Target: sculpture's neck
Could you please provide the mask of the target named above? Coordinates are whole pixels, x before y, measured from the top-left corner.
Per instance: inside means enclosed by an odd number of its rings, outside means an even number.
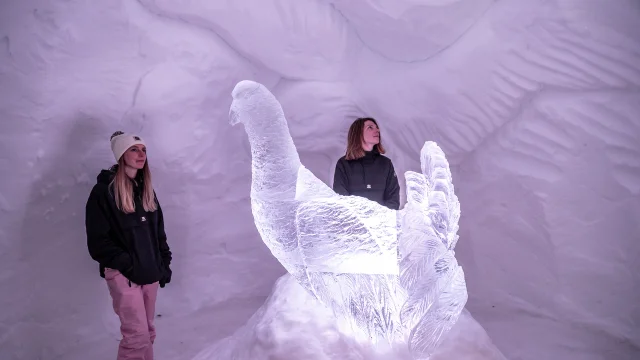
[[[245,128],[250,142],[252,154],[252,169],[253,175],[252,186],[254,190],[275,192],[279,193],[288,192],[292,189],[295,194],[295,186],[300,165],[300,160],[295,146],[289,132],[286,122],[281,119],[264,124],[245,124]]]

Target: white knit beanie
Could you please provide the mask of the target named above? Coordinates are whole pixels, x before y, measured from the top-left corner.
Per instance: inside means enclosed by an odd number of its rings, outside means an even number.
[[[124,133],[118,131],[112,135],[111,140],[111,148],[115,158],[116,162],[118,162],[123,153],[132,146],[139,144],[146,146],[146,145],[143,139],[136,135]]]

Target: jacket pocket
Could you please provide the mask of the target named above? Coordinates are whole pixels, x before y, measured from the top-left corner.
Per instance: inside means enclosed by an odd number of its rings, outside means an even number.
[[[128,254],[131,260],[131,264],[130,268],[121,270],[121,272],[126,278],[130,280],[133,278],[139,263],[138,255],[136,252],[136,234],[140,225],[138,220],[138,216],[135,212],[131,214],[125,214],[120,216],[120,223],[124,244],[125,250]]]

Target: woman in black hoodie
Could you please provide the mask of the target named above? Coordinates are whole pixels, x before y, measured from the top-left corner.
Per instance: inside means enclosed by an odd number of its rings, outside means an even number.
[[[152,345],[155,339],[155,327],[153,321],[155,314],[155,305],[158,288],[170,282],[172,273],[170,267],[172,257],[165,232],[163,214],[152,185],[149,167],[146,156],[146,144],[140,137],[118,131],[111,136],[111,148],[117,163],[110,169],[101,171],[87,201],[85,222],[89,255],[100,264],[100,275],[105,278],[113,301],[113,307],[120,319],[122,337],[118,352],[118,359],[153,359],[153,350]]]
[[[399,210],[399,186],[396,174],[391,160],[383,155],[385,151],[381,141],[379,128],[375,119],[366,117],[355,120],[350,127],[348,134],[348,140],[346,154],[337,161],[334,177],[333,190],[340,195],[350,195],[361,196],[394,210]]]

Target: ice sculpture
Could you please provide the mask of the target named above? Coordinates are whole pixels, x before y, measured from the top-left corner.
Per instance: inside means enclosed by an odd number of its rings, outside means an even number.
[[[263,85],[247,80],[238,83],[232,93],[233,100],[230,111],[231,124],[243,123],[251,145],[252,165],[251,205],[255,223],[263,240],[272,253],[305,289],[330,309],[355,336],[366,336],[375,342],[383,340],[395,346],[408,346],[415,359],[427,359],[442,341],[444,335],[456,322],[468,298],[463,272],[454,255],[460,212],[459,203],[455,194],[447,160],[439,147],[434,142],[426,142],[421,152],[422,173],[406,172],[407,205],[401,210],[395,211],[363,198],[338,195],[301,164],[280,103]]]

